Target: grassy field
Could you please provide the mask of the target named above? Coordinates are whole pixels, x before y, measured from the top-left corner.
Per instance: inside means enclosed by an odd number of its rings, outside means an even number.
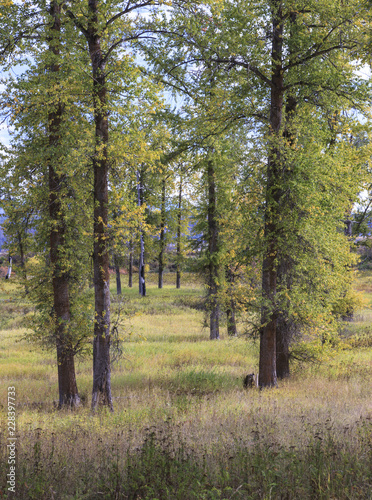
[[[113,365],[112,385],[115,412],[111,414],[103,410],[94,415],[89,410],[92,376],[91,359],[77,361],[78,386],[85,404],[76,412],[56,410],[57,390],[57,371],[54,353],[40,350],[20,339],[24,333],[24,317],[31,312],[32,306],[17,298],[14,284],[3,281],[0,293],[0,442],[0,498],[39,499],[211,499],[372,499],[372,312],[370,308],[372,293],[372,277],[366,272],[359,277],[357,286],[366,298],[366,308],[356,314],[355,321],[344,325],[345,347],[325,356],[320,363],[294,366],[293,376],[274,390],[244,390],[242,382],[244,374],[258,371],[258,344],[244,337],[227,338],[224,329],[221,341],[210,343],[200,307],[204,291],[197,280],[189,278],[181,290],[174,289],[174,276],[167,276],[164,290],[158,290],[154,281],[148,285],[148,297],[139,299],[137,288],[123,290],[129,315],[124,326],[124,357]],[[7,476],[9,472],[7,440],[7,392],[9,385],[16,388],[16,423],[17,435],[16,494],[8,492]]]

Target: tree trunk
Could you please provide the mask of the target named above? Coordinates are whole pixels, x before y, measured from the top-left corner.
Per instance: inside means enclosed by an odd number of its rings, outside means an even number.
[[[219,339],[219,317],[220,311],[218,299],[218,286],[219,268],[217,260],[218,260],[219,240],[219,233],[217,213],[217,200],[216,193],[215,172],[213,162],[213,160],[208,160],[207,165],[208,199],[208,239],[209,261],[209,295],[208,299],[210,311],[210,339],[212,340]]]
[[[165,204],[166,200],[166,181],[164,178],[162,181],[162,188],[161,211],[160,235],[159,269],[158,273],[158,288],[161,289],[163,288],[163,282],[164,262],[165,240],[165,226],[166,208]]]
[[[80,398],[78,394],[75,374],[74,355],[74,351],[70,350],[66,350],[65,345],[57,343],[57,351],[58,373],[59,397],[59,401],[58,408],[60,409],[64,407],[77,408],[80,404]]]
[[[129,257],[128,276],[128,285],[131,289],[133,285],[133,241],[132,236],[129,243]]]
[[[68,273],[63,264],[63,256],[61,252],[65,246],[65,239],[66,227],[64,209],[61,203],[60,192],[66,181],[65,176],[57,173],[53,165],[58,165],[58,159],[55,154],[49,161],[49,213],[51,225],[50,236],[50,259],[52,271],[53,301],[55,320],[55,332],[57,353],[59,396],[59,408],[66,406],[75,407],[79,405],[80,401],[77,388],[75,372],[73,346],[68,334],[67,328],[71,318],[69,296],[69,280]],[[53,22],[49,42],[49,49],[53,55],[53,62],[51,66],[51,74],[58,78],[59,66],[57,59],[59,55],[59,42],[61,26],[60,16],[61,8],[57,1],[52,1],[50,5],[50,11]],[[48,114],[49,132],[49,144],[51,151],[57,151],[60,146],[60,131],[63,111],[62,105],[59,101],[54,110]]]
[[[290,358],[289,345],[290,340],[289,337],[289,326],[285,320],[284,315],[279,315],[277,320],[276,351],[276,361],[277,379],[283,379],[290,376],[290,369],[289,362]]]
[[[233,271],[227,266],[226,273],[228,282],[230,283],[229,290],[231,297],[230,302],[229,300],[229,305],[226,310],[227,322],[227,330],[228,336],[237,336],[236,315],[236,311],[235,300],[233,294],[233,284],[235,280],[235,276]]]
[[[116,254],[114,257],[115,268],[116,276],[116,283],[117,295],[121,295],[122,293],[121,281],[120,268]]]
[[[181,235],[182,213],[182,176],[180,179],[178,199],[178,203],[177,226],[177,234],[176,267],[176,288],[180,290],[181,284],[181,260],[182,256],[181,251]]]
[[[108,224],[108,143],[109,139],[108,128],[107,91],[105,69],[105,62],[102,51],[100,34],[98,30],[99,0],[88,0],[88,26],[85,35],[87,39],[92,68],[94,120],[95,126],[95,153],[93,157],[94,185],[94,260],[95,312],[93,354],[93,375],[92,410],[96,409],[99,403],[108,406],[112,412],[113,408],[111,391],[110,338],[110,300],[109,277],[109,260],[106,231]]]
[[[284,296],[278,310],[277,317],[276,348],[276,366],[278,379],[284,379],[290,375],[290,369],[289,364],[290,356],[289,347],[295,331],[295,325],[293,321],[289,316],[289,312],[291,299],[290,300],[292,286],[293,260],[287,255],[282,255],[278,264],[277,277],[278,290],[285,292]],[[295,210],[294,206],[290,207],[291,202],[284,208]]]
[[[226,310],[227,320],[227,330],[228,336],[237,336],[236,316],[235,305],[233,298],[230,302],[230,307]]]
[[[279,249],[278,254],[277,282],[278,290],[285,290],[286,299],[286,304],[281,304],[280,309],[277,313],[276,344],[276,362],[277,378],[282,379],[288,377],[290,373],[289,361],[290,357],[289,347],[295,330],[295,326],[292,320],[289,318],[288,311],[290,309],[293,267],[293,262],[288,252],[284,252]],[[294,136],[291,127],[296,110],[297,102],[294,97],[289,96],[285,107],[286,125],[283,135],[289,145],[294,144]],[[293,213],[296,209],[296,203],[289,188],[286,188],[287,196],[281,195],[280,209],[285,213]],[[283,181],[288,187],[288,182],[294,174],[295,170],[292,165],[283,165]],[[292,231],[296,231],[297,227],[291,227]]]
[[[289,315],[293,277],[293,261],[288,254],[280,257],[277,270],[277,282],[278,290],[282,291],[282,301],[279,306],[277,314],[276,345],[276,367],[278,379],[284,379],[290,375],[290,368],[289,364],[290,356],[289,346],[296,332],[296,324]],[[294,211],[295,207],[290,199],[289,202],[283,209]]]
[[[276,344],[276,363],[277,377],[282,380],[290,375],[290,368],[289,364],[290,356],[289,347],[295,333],[296,326],[290,317],[288,312],[290,308],[293,270],[293,260],[288,253],[280,249],[278,253],[277,285],[279,290],[284,291],[287,298],[285,304],[281,304],[277,313]],[[295,174],[296,170],[294,165],[288,165],[284,159],[282,165],[282,174],[285,187],[281,189],[281,193],[280,210],[284,213],[290,214],[296,212],[296,201],[293,197],[293,193],[289,187],[289,182]],[[290,94],[286,98],[285,112],[285,127],[283,133],[285,139],[288,146],[293,147],[295,143],[295,137],[293,127],[294,120],[297,107],[297,100],[294,95]],[[297,13],[293,12],[290,17],[290,43],[293,38],[293,32],[297,17]],[[296,51],[296,47],[290,47],[290,61],[292,58],[292,53]],[[297,227],[292,227],[285,230],[297,231]],[[283,190],[285,189],[285,196]]]
[[[140,248],[139,271],[139,294],[143,297],[147,296],[146,295],[145,268],[144,244],[144,235],[142,229],[140,232]],[[143,202],[143,192],[142,175],[142,171],[137,170],[137,178],[138,200],[138,207],[142,206]]]
[[[280,1],[274,0],[272,4],[272,12],[273,16],[272,23],[272,67],[270,113],[270,138],[268,158],[266,198],[264,229],[266,245],[262,269],[262,296],[260,344],[259,373],[259,387],[271,387],[277,385],[276,361],[276,337],[277,315],[276,305],[277,267],[278,241],[280,230],[280,212],[278,208],[280,199],[280,166],[281,162],[280,147],[280,131],[282,123],[283,105],[283,71],[282,67],[283,21],[281,5]]]
[[[351,215],[351,209],[350,212],[346,215],[348,215],[348,217],[344,222],[345,226],[344,229],[344,235],[350,238],[352,237],[352,220],[350,219]]]

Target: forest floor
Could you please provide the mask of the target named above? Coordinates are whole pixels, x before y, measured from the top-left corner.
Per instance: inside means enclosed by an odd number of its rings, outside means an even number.
[[[355,286],[364,294],[366,308],[356,313],[353,321],[340,326],[345,339],[337,348],[320,353],[318,363],[293,364],[291,377],[272,390],[243,389],[243,377],[248,373],[257,372],[259,345],[242,334],[236,338],[228,338],[223,325],[221,341],[209,342],[203,311],[199,309],[204,297],[203,287],[194,276],[186,276],[179,291],[174,288],[174,275],[166,275],[164,289],[158,290],[154,281],[148,284],[148,298],[139,298],[137,287],[123,289],[123,357],[112,366],[112,388],[115,410],[112,414],[103,409],[92,415],[89,408],[92,376],[91,358],[77,360],[77,383],[84,403],[77,411],[57,410],[57,370],[54,352],[43,351],[23,340],[25,319],[33,312],[31,306],[17,296],[14,283],[2,281],[0,292],[0,498],[35,499],[180,499],[284,499],[372,499],[372,272],[362,272]],[[9,489],[12,470],[8,460],[11,455],[7,401],[9,387],[15,387],[16,411],[16,436],[15,495]]]

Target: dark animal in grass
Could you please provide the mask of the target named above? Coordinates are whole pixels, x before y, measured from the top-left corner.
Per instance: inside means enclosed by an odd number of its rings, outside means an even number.
[[[244,388],[248,389],[249,388],[253,388],[257,386],[257,376],[253,373],[252,373],[245,376],[243,382]]]

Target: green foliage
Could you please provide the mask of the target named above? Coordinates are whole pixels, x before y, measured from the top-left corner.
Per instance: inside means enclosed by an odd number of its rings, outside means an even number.
[[[91,147],[89,126],[78,103],[74,102],[73,96],[76,91],[68,82],[73,76],[73,69],[66,63],[61,70],[65,88],[54,82],[54,76],[42,70],[46,60],[40,54],[32,67],[15,81],[10,81],[3,95],[13,108],[12,119],[15,131],[11,146],[6,152],[6,160],[2,165],[5,181],[2,187],[5,198],[2,203],[8,218],[5,228],[12,253],[20,255],[25,260],[22,278],[28,298],[33,300],[37,311],[32,321],[35,332],[27,337],[50,347],[55,346],[56,320],[53,310],[52,283],[52,269],[49,252],[51,231],[58,230],[57,221],[50,221],[49,204],[48,170],[52,165],[61,180],[58,195],[60,210],[63,215],[64,244],[59,249],[58,272],[68,276],[73,319],[66,334],[75,349],[83,350],[93,317],[84,310],[87,304],[82,291],[89,274],[89,247],[92,237],[86,222],[92,214],[88,184],[91,176],[87,169],[88,162],[85,156]],[[65,110],[59,131],[61,138],[58,144],[50,145],[48,137],[49,129],[48,119],[57,102],[62,102]],[[82,149],[74,148],[78,128]],[[13,94],[18,95],[12,102]]]

